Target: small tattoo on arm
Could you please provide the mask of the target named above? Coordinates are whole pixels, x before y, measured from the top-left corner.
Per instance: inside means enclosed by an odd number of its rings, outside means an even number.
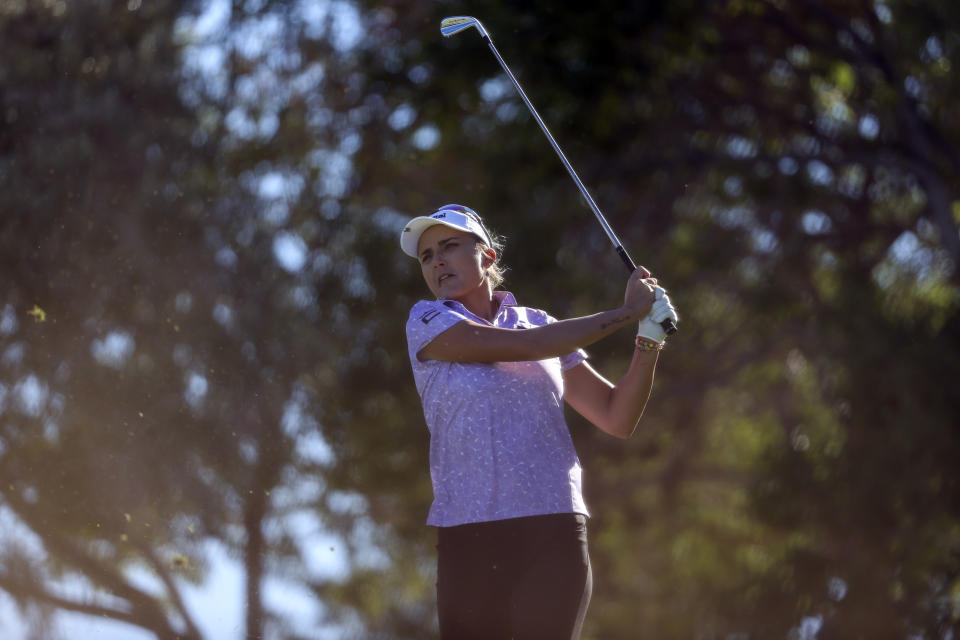
[[[601,329],[605,329],[623,322],[629,320],[629,316],[619,316],[608,321],[601,324]]]

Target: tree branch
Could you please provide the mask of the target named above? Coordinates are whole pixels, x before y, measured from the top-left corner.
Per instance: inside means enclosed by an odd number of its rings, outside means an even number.
[[[163,583],[174,607],[184,621],[187,631],[183,638],[198,638],[203,637],[187,609],[180,593],[169,572],[151,547],[138,538],[134,544],[146,560],[148,564]]]
[[[30,599],[62,609],[92,616],[111,619],[143,628],[142,622],[131,613],[88,602],[78,602],[54,595],[37,586],[18,581],[4,574],[0,574],[0,588],[17,598],[25,596]]]
[[[30,505],[18,497],[15,492],[4,492],[7,504],[28,527],[43,540],[44,546],[55,555],[57,559],[119,598],[125,599],[131,606],[130,620],[132,624],[155,632],[161,637],[173,637],[182,635],[172,628],[161,604],[157,602],[153,596],[135,587],[118,571],[109,569],[100,561],[81,548],[77,542],[41,526]]]

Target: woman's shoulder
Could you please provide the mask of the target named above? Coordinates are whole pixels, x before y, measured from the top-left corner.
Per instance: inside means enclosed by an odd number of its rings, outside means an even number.
[[[463,315],[455,308],[456,305],[451,306],[447,300],[429,300],[423,299],[416,302],[411,308],[407,320],[408,324],[415,320],[421,320],[425,323],[432,319],[441,315],[450,314],[459,316]]]
[[[416,302],[412,305],[410,310],[412,314],[415,310],[420,309],[433,308],[437,306],[442,304],[442,300],[435,300],[421,299]]]

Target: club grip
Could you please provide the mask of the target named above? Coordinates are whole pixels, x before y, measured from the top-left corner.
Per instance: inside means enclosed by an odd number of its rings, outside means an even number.
[[[616,246],[616,250],[621,259],[627,267],[629,272],[633,273],[637,268],[635,264],[622,246],[622,245]],[[678,330],[675,324],[671,318],[667,318],[660,323],[661,327],[667,335],[671,335]]]

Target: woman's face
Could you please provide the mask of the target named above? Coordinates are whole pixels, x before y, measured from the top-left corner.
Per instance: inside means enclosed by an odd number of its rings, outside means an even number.
[[[429,228],[421,235],[418,245],[418,255],[424,279],[433,294],[439,299],[458,299],[485,285],[484,270],[492,259],[476,250],[477,239],[474,235],[443,225],[438,224]]]

